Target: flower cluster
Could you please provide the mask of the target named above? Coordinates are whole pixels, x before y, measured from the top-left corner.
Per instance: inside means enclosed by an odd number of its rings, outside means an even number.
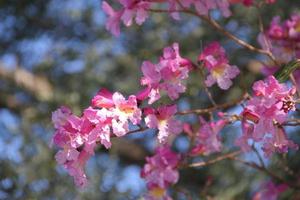
[[[286,184],[282,184],[276,185],[271,181],[268,181],[270,182],[263,183],[260,188],[260,190],[256,193],[252,199],[253,200],[277,200],[280,195],[288,189],[288,187]]]
[[[161,92],[165,91],[171,100],[176,100],[179,96],[180,93],[184,93],[186,89],[182,81],[188,78],[188,73],[192,68],[192,63],[187,59],[181,57],[179,53],[179,45],[175,42],[172,47],[168,47],[164,48],[163,55],[160,59],[159,64],[154,64],[149,61],[144,61],[141,68],[144,76],[141,79],[141,84],[148,87],[142,92],[144,98],[149,97],[148,103],[151,104],[158,100],[161,96]]]
[[[126,98],[119,92],[112,93],[105,89],[101,89],[93,98],[89,107],[85,109],[80,117],[73,114],[69,108],[61,107],[51,114],[55,129],[55,133],[52,142],[60,149],[55,156],[58,163],[63,166],[74,179],[76,185],[83,187],[88,183],[84,168],[89,158],[94,155],[95,148],[99,145],[104,145],[108,150],[111,146],[111,137],[122,137],[130,132],[130,125],[135,125],[139,127],[138,131],[148,128],[158,130],[157,138],[161,146],[157,148],[154,156],[145,158],[147,162],[140,175],[146,180],[148,192],[145,198],[149,200],[170,200],[167,190],[172,185],[177,183],[179,178],[178,166],[180,165],[181,156],[171,151],[168,142],[168,138],[175,137],[182,132],[182,129],[192,138],[187,156],[209,155],[221,151],[222,147],[220,132],[230,122],[241,120],[242,136],[234,142],[245,151],[250,150],[249,140],[262,143],[262,148],[266,156],[270,156],[273,152],[286,153],[289,148],[297,149],[298,145],[288,139],[284,127],[287,121],[289,112],[296,110],[296,102],[295,98],[296,88],[281,84],[272,76],[268,76],[265,81],[256,81],[253,86],[253,96],[248,99],[241,115],[234,115],[234,120],[228,119],[220,119],[216,121],[206,121],[203,117],[199,117],[200,126],[197,131],[193,131],[191,125],[186,124],[182,127],[182,122],[176,119],[175,115],[184,113],[203,113],[191,111],[178,113],[176,104],[168,105],[152,106],[165,94],[173,101],[177,100],[181,94],[187,90],[184,82],[189,76],[189,72],[197,67],[188,59],[181,57],[178,44],[174,42],[172,46],[164,48],[163,53],[156,64],[149,61],[144,61],[141,66],[142,76],[140,82],[143,89],[136,94]],[[194,7],[198,15],[208,15],[211,9],[219,9],[225,18],[230,15],[229,5],[236,3],[242,3],[247,6],[254,5],[254,0],[118,0],[122,7],[116,11],[104,0],[101,7],[109,17],[105,27],[115,35],[119,35],[121,21],[127,26],[132,25],[133,21],[140,25],[146,20],[153,4],[167,4],[169,12],[174,19],[179,19],[179,11],[194,12],[188,9]],[[259,36],[259,41],[264,49],[271,51],[280,62],[284,63],[300,57],[300,15],[295,14],[288,20],[281,24],[279,17],[274,18],[269,28]],[[230,65],[224,48],[217,42],[213,42],[206,46],[198,57],[198,61],[208,74],[205,81],[206,86],[210,87],[216,83],[221,89],[226,90],[231,87],[232,81],[240,72],[236,66]],[[286,185],[276,186],[271,182],[264,185],[262,190],[256,193],[254,199],[276,199],[280,192],[286,191]],[[300,86],[300,69],[294,73],[297,82]],[[215,105],[212,110],[226,107],[227,106]],[[213,114],[210,108],[204,109],[206,113]],[[273,3],[277,0],[265,0],[266,3]],[[219,117],[223,118],[225,116],[222,112]]]
[[[257,142],[263,142],[263,149],[267,157],[274,152],[284,153],[288,151],[288,148],[293,148],[297,150],[298,146],[290,140],[287,139],[284,129],[281,125],[285,122],[288,116],[288,112],[295,109],[295,103],[293,97],[296,91],[295,88],[289,88],[284,84],[280,84],[273,76],[269,76],[265,81],[256,81],[253,86],[254,95],[248,102],[242,114],[242,123],[243,135],[235,142],[245,150],[249,150],[248,139],[252,139]]]
[[[210,10],[219,9],[223,16],[228,17],[231,15],[230,7],[231,1],[225,0],[119,0],[121,7],[118,11],[114,10],[105,0],[102,4],[102,8],[107,15],[108,15],[108,19],[106,23],[106,29],[116,36],[120,36],[120,23],[123,22],[127,27],[132,25],[134,19],[138,25],[143,24],[148,17],[151,10],[152,4],[168,4],[168,11],[173,18],[177,20],[180,19],[179,11],[189,9],[193,6],[198,14],[203,15],[207,15]]]
[[[172,100],[178,99],[180,93],[185,92],[185,87],[181,80],[188,78],[188,73],[192,66],[190,61],[179,56],[179,47],[176,42],[172,47],[165,48],[159,63],[155,65],[148,62],[144,62],[142,69],[144,76],[141,80],[141,84],[147,87],[136,95],[130,95],[127,100],[120,92],[112,93],[105,89],[101,89],[93,98],[91,102],[91,106],[85,109],[81,117],[75,116],[68,107],[62,107],[52,113],[52,119],[56,131],[53,138],[53,143],[61,149],[56,155],[56,161],[67,169],[70,175],[74,177],[75,183],[79,186],[84,186],[87,182],[84,167],[89,157],[93,155],[95,147],[99,144],[103,145],[107,148],[111,147],[110,137],[113,136],[121,137],[126,135],[129,131],[130,124],[136,125],[140,125],[143,116],[145,116],[145,123],[148,128],[153,128],[158,129],[158,141],[163,144],[170,134],[175,135],[179,134],[182,130],[181,122],[173,118],[177,111],[176,105],[162,106],[155,109],[151,107],[144,108],[140,108],[141,101],[148,99],[150,104],[159,99],[161,91],[165,91]]]
[[[208,87],[212,86],[216,82],[220,88],[224,90],[227,90],[232,84],[232,83],[231,79],[235,78],[239,73],[239,69],[235,66],[230,65],[228,64],[229,62],[225,52],[225,49],[217,42],[213,42],[205,47],[202,53],[198,56],[198,61],[203,62],[204,67],[209,71],[209,74],[206,79],[205,82]]]
[[[288,63],[294,59],[300,59],[300,14],[293,14],[290,18],[281,23],[280,17],[278,16],[274,17],[268,29],[263,33],[259,34],[258,40],[262,47],[267,50],[270,50],[276,58],[277,62],[284,64]],[[279,66],[265,66],[263,73],[268,75],[272,74],[278,70]],[[295,79],[297,82],[298,87],[300,87],[300,70],[296,70],[294,73]]]
[[[286,63],[290,61],[295,58],[300,58],[300,14],[293,14],[289,19],[281,23],[280,17],[278,16],[274,17],[269,27],[265,32],[260,34],[258,38],[259,43],[261,44],[263,48],[269,50],[273,53],[277,60],[282,63]]]
[[[138,124],[141,119],[141,111],[137,106],[136,96],[132,95],[126,100],[123,95],[117,92],[113,94],[102,88],[92,100],[92,107],[88,107],[83,113],[84,114],[80,117],[73,115],[69,108],[63,107],[60,108],[52,114],[52,118],[56,131],[53,139],[53,143],[62,149],[56,155],[57,162],[65,167],[68,171],[70,175],[74,177],[76,185],[81,186],[85,186],[87,182],[85,173],[84,172],[84,167],[88,158],[94,154],[94,149],[99,142],[107,148],[110,148],[111,144],[110,139],[111,133],[119,137],[125,135],[129,130],[128,123]]]
[[[177,109],[176,105],[171,105],[173,106],[162,106],[155,110],[156,109],[150,108],[146,108],[144,113],[146,114],[145,120],[147,127],[152,128],[156,128],[159,130],[158,135],[158,139],[160,143],[164,143],[166,138],[171,134],[175,135],[181,133],[182,129],[182,125],[180,121],[174,119],[174,116],[177,111]]]
[[[191,155],[193,156],[204,155],[208,155],[212,153],[219,152],[221,151],[222,145],[219,134],[221,130],[227,123],[227,121],[222,119],[216,122],[208,122],[204,119],[201,116],[199,119],[200,123],[200,127],[196,134],[195,142],[195,146],[191,151]],[[184,126],[184,130],[188,135],[192,137],[193,135],[193,131],[190,125],[189,124],[185,124]]]
[[[170,185],[175,184],[179,178],[179,174],[177,168],[180,160],[180,156],[176,153],[172,152],[168,146],[164,146],[162,147],[158,147],[154,156],[145,158],[147,162],[145,165],[141,173],[141,175],[146,181],[149,192],[145,197],[146,200],[167,200],[172,199],[168,195],[166,191]]]
[[[141,120],[141,116],[142,112],[137,106],[137,101],[136,96],[132,95],[129,96],[128,100],[125,99],[121,93],[117,92],[113,94],[106,90],[101,89],[97,94],[92,100],[92,106],[104,110],[109,113],[110,117],[111,126],[114,134],[119,137],[124,136],[129,130],[129,121],[135,125],[139,124]]]

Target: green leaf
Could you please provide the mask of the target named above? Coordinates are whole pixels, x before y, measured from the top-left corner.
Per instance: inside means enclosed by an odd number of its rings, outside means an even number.
[[[290,74],[294,72],[296,69],[300,69],[300,59],[296,60],[294,60],[283,66],[275,73],[275,78],[280,82],[284,82],[288,79]]]

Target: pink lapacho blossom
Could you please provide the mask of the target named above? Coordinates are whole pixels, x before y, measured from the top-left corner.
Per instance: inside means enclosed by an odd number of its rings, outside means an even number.
[[[158,66],[159,71],[160,71],[163,82],[160,85],[161,89],[167,92],[168,96],[173,100],[177,99],[178,98],[180,93],[184,93],[186,89],[185,85],[181,81],[184,80],[188,78],[188,74],[191,69],[192,69],[192,65],[190,61],[187,59],[181,57],[179,51],[179,47],[178,43],[174,43],[171,47],[168,47],[164,48],[163,55],[160,59]]]
[[[169,106],[162,106],[157,109],[149,108],[145,109],[144,114],[145,112],[146,117],[145,118],[146,126],[150,128],[157,128],[159,132],[158,133],[158,139],[160,143],[164,143],[166,139],[169,135],[176,134],[174,135],[179,134],[182,130],[182,126],[181,122],[175,119],[174,116],[177,111],[177,109],[176,105],[173,105]]]
[[[147,89],[143,90],[144,94],[143,98],[149,97],[148,103],[151,104],[158,100],[161,96],[161,92],[166,92],[170,99],[174,100],[178,98],[180,93],[184,93],[186,89],[185,84],[184,86],[183,80],[187,79],[189,71],[192,69],[192,63],[187,59],[181,57],[179,53],[179,46],[176,42],[170,47],[164,48],[163,54],[160,58],[159,64],[154,64],[148,61],[143,62],[142,69],[143,75],[144,75],[141,79],[141,85],[147,86]]]
[[[274,17],[268,28],[262,33],[258,37],[258,41],[263,48],[263,49],[270,50],[275,57],[277,62],[284,64],[294,59],[300,58],[300,14],[292,14],[290,19],[286,20],[282,23],[279,16]]]
[[[179,174],[177,169],[180,159],[179,155],[171,151],[169,146],[164,146],[157,148],[154,156],[146,158],[147,163],[145,164],[143,169],[141,172],[141,177],[144,178],[147,184],[148,193],[144,196],[148,200],[167,200],[172,199],[168,196],[167,191],[168,187],[169,187],[177,182],[179,178]]]
[[[113,133],[119,137],[125,135],[129,130],[129,121],[133,123],[135,125],[139,124],[141,120],[141,111],[138,107],[137,104],[137,100],[135,95],[130,95],[127,101],[125,98],[121,93],[117,92],[113,93],[113,94],[108,91],[105,89],[101,89],[97,94],[92,100],[92,104],[94,107],[103,108],[107,108],[108,110],[111,114],[111,121],[112,125]]]
[[[286,184],[282,184],[276,185],[271,181],[268,182],[264,183],[263,183],[260,188],[258,192],[257,191],[252,199],[253,200],[277,200],[280,195],[288,189],[288,187]]]
[[[275,132],[273,136],[265,138],[264,144],[262,149],[267,157],[269,157],[274,152],[283,153],[287,153],[289,148],[294,149],[298,149],[298,145],[293,142],[292,140],[288,140],[284,129],[279,127],[275,129]]]
[[[55,156],[58,163],[63,166],[74,179],[77,186],[84,187],[87,183],[87,179],[84,171],[84,167],[88,158],[94,154],[94,149],[97,143],[97,142],[103,144],[107,148],[111,147],[110,138],[110,129],[105,129],[109,123],[109,116],[106,111],[105,107],[101,110],[96,110],[91,108],[87,108],[82,116],[78,117],[72,114],[69,108],[64,107],[60,107],[57,111],[53,112],[52,117],[53,122],[56,130],[52,140],[52,143],[61,148]]]
[[[215,10],[215,9],[219,10],[224,17],[229,17],[231,14],[231,12],[229,8],[230,6],[230,2],[227,0],[181,0],[180,2],[184,7],[189,8],[193,5],[195,8],[198,14],[203,15],[208,15],[211,10]],[[178,2],[175,0],[170,1],[175,3],[172,4],[175,4]],[[176,7],[177,6],[173,5],[172,7]]]
[[[64,166],[64,168],[68,171],[69,175],[74,177],[74,179],[76,186],[80,187],[84,187],[88,184],[87,177],[85,173],[84,168],[88,159],[92,156],[88,153],[83,150],[84,151],[78,152],[74,152],[72,153],[72,157],[65,157],[65,154],[60,151],[57,153],[55,157],[58,163]]]
[[[149,99],[148,103],[151,104],[158,100],[161,96],[160,95],[160,87],[161,75],[159,70],[156,65],[152,63],[149,61],[144,61],[141,68],[142,68],[142,72],[144,76],[141,79],[141,85],[146,85],[148,89],[144,90],[145,94],[143,98],[141,99],[143,100],[149,97]]]
[[[217,42],[212,42],[212,43],[208,45],[198,57],[198,61],[203,62],[203,66],[208,70],[209,74],[205,80],[205,84],[210,88],[213,84],[217,83],[220,88],[224,90],[228,90],[232,83],[231,79],[235,78],[240,72],[238,68],[235,66],[230,65],[229,66],[227,57],[225,53],[225,49]]]
[[[287,139],[284,130],[281,126],[286,120],[288,116],[288,112],[295,110],[295,102],[293,98],[295,92],[295,88],[289,88],[284,84],[280,84],[273,76],[269,76],[265,81],[258,81],[253,84],[253,97],[248,102],[242,114],[242,123],[243,135],[235,142],[245,150],[249,149],[247,142],[249,138],[252,139],[256,142],[261,142],[264,144],[263,149],[266,156],[268,156],[275,151],[280,153],[287,152],[289,148],[297,149],[297,145]]]
[[[222,119],[216,122],[208,122],[204,119],[201,117],[199,118],[200,122],[200,127],[196,134],[196,143],[195,147],[191,150],[191,155],[208,155],[215,152],[220,152],[222,147],[222,144],[220,138],[220,132],[227,123],[227,121]]]
[[[103,1],[102,6],[103,11],[108,15],[108,19],[106,23],[106,29],[116,36],[119,36],[120,32],[120,22],[122,21],[125,26],[131,26],[134,19],[138,25],[143,24],[148,17],[148,13],[151,7],[154,3],[160,5],[158,4],[163,4],[167,3],[169,7],[169,12],[173,19],[178,20],[180,19],[179,12],[176,10],[180,10],[182,6],[188,9],[193,5],[198,13],[201,15],[208,15],[209,11],[217,9],[221,12],[223,16],[228,17],[231,15],[230,6],[230,2],[227,0],[179,0],[181,1],[173,0],[117,0],[121,5],[120,9],[116,11],[105,1]]]
[[[264,65],[266,66],[263,66],[262,70],[262,74],[266,76],[269,76],[275,74],[280,67],[276,66],[268,65]],[[300,70],[295,70],[293,73],[293,77],[294,75],[296,85],[295,85],[297,90],[300,90]]]
[[[126,100],[123,95],[117,92],[113,94],[102,88],[92,100],[92,107],[85,109],[81,117],[76,116],[66,107],[61,107],[51,115],[56,130],[52,142],[52,143],[62,149],[56,154],[56,161],[63,166],[75,180],[76,185],[81,186],[85,186],[87,181],[84,171],[84,166],[88,158],[94,154],[95,147],[100,144],[104,145],[107,149],[111,147],[110,136],[114,134],[119,137],[125,135],[129,130],[129,121],[135,125],[141,122],[141,111],[137,106],[136,96],[132,95]]]
[[[134,0],[119,0],[119,3],[121,3],[122,7],[120,10],[116,11],[105,1],[103,1],[102,6],[102,8],[104,11],[109,17],[106,23],[106,29],[116,36],[120,36],[120,22],[123,21],[126,27],[132,25],[132,22],[135,16],[135,19],[136,23],[140,25],[145,21],[148,16],[148,11],[147,11],[150,7],[151,6],[151,2],[150,1]]]

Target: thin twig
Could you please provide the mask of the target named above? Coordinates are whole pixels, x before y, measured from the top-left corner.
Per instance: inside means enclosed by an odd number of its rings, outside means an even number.
[[[232,158],[242,153],[242,152],[243,151],[239,150],[237,151],[236,151],[223,155],[211,160],[205,161],[189,164],[188,167],[201,167],[213,164],[220,161],[227,159]]]
[[[293,74],[291,73],[289,76],[290,79],[297,91],[297,94],[300,99],[300,88],[299,88],[295,78]]]
[[[299,190],[300,188],[299,186],[287,181],[281,177],[274,173],[270,171],[266,168],[255,163],[246,161],[236,157],[229,157],[228,159],[234,160],[239,162],[243,164],[252,168],[256,169],[265,173],[274,179],[278,180],[279,182],[287,184],[290,187]]]
[[[255,147],[253,143],[252,148],[259,160],[262,167],[263,166],[265,168],[266,168],[262,158],[258,151]]]
[[[222,104],[219,104],[215,106],[208,108],[202,109],[198,109],[183,111],[175,113],[178,115],[197,114],[204,114],[212,112],[219,109],[223,109],[231,107],[236,105],[242,102],[249,97],[248,93],[245,93],[242,97],[234,101]]]
[[[199,70],[203,81],[202,82],[202,86],[203,86],[206,93],[210,101],[213,105],[213,106],[217,106],[217,105],[212,96],[212,95],[209,90],[207,86],[206,85],[204,80],[205,76],[202,66],[200,66]]]
[[[275,58],[270,51],[269,51],[255,47],[252,45],[239,38],[226,30],[218,23],[213,19],[208,16],[204,15],[201,15],[194,11],[186,9],[169,10],[163,9],[148,9],[148,11],[161,13],[178,12],[184,13],[188,14],[193,15],[205,21],[213,27],[218,31],[234,41],[238,44],[247,49],[251,51],[266,55],[267,56],[275,63],[277,63],[276,59]]]

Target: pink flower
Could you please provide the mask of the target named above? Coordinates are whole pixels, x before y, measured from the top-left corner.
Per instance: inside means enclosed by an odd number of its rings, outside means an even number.
[[[143,62],[142,69],[143,75],[144,75],[141,79],[141,84],[147,86],[147,90],[143,90],[148,94],[143,96],[144,97],[148,95],[149,99],[148,103],[151,104],[158,100],[160,96],[161,91],[166,91],[167,95],[173,100],[177,99],[179,96],[179,94],[185,92],[186,88],[182,81],[188,78],[188,72],[192,69],[192,65],[190,61],[186,59],[181,57],[179,53],[179,47],[177,43],[173,43],[172,47],[166,47],[164,50],[163,55],[160,59],[159,64],[153,64],[148,61]]]
[[[113,94],[111,92],[104,88],[103,88],[98,91],[98,92],[93,98],[91,104],[93,107],[104,108],[110,108],[114,106],[114,101],[113,103],[112,96]]]
[[[285,192],[288,188],[289,187],[285,184],[276,185],[271,181],[264,183],[260,188],[260,190],[256,193],[252,199],[253,200],[277,200],[281,193]]]
[[[111,147],[110,136],[111,132],[110,128],[113,115],[110,111],[105,108],[100,109],[100,110],[89,107],[84,112],[83,118],[85,119],[87,124],[89,123],[89,125],[91,128],[88,135],[86,136],[86,140],[85,144],[84,149],[91,154],[94,154],[94,149],[98,142],[99,143],[100,143],[106,147],[107,149]]]
[[[284,84],[280,84],[273,76],[269,76],[265,81],[259,81],[255,82],[253,86],[254,96],[248,101],[247,105],[242,114],[243,119],[242,122],[243,133],[242,137],[235,142],[245,150],[249,149],[247,142],[249,138],[257,142],[263,142],[264,144],[263,150],[267,156],[276,151],[281,153],[286,152],[288,148],[297,148],[297,145],[291,141],[287,140],[283,128],[280,127],[280,124],[284,123],[288,116],[288,112],[295,109],[295,103],[293,99],[293,95],[295,94],[295,88],[290,89]]]
[[[122,10],[118,11],[114,11],[112,7],[105,1],[103,1],[102,6],[102,8],[107,15],[109,15],[109,17],[106,23],[106,29],[110,31],[110,32],[116,36],[119,36],[120,34],[120,23],[121,17],[123,13],[123,11]]]
[[[145,113],[146,115],[145,120],[147,127],[152,128],[158,128],[159,132],[158,133],[158,139],[160,143],[164,143],[167,137],[171,134],[179,134],[182,130],[182,125],[179,121],[174,118],[174,116],[177,111],[176,105],[171,105],[173,106],[164,106],[160,107],[156,110],[149,108],[150,109],[145,109]]]
[[[121,93],[115,92],[112,97],[114,102],[115,106],[112,111],[113,115],[112,125],[114,134],[118,136],[119,137],[124,135],[129,131],[128,124],[128,120],[129,120],[135,125],[139,124],[141,120],[141,111],[137,106],[137,101],[135,96],[133,95],[129,96],[128,100],[125,99]]]
[[[143,177],[146,181],[149,192],[146,196],[146,199],[151,199],[155,200],[160,199],[169,199],[168,194],[167,196],[166,190],[170,185],[174,184],[178,181],[179,177],[179,172],[178,174],[177,166],[180,160],[180,156],[176,153],[172,152],[168,146],[166,146],[157,148],[154,156],[146,158],[147,163],[145,164],[143,169],[141,173],[141,177]]]
[[[112,133],[118,136],[124,136],[129,130],[129,122],[130,122],[136,125],[141,122],[141,111],[137,106],[137,101],[134,95],[129,96],[128,100],[125,99],[122,94],[116,92],[113,94],[102,88],[92,100],[92,105],[96,108],[89,107],[85,109],[82,116],[80,117],[73,115],[69,108],[63,107],[59,108],[57,111],[53,112],[52,119],[56,130],[52,142],[62,149],[56,154],[56,159],[59,164],[64,166],[65,169],[68,170],[69,174],[74,177],[76,185],[81,186],[85,186],[87,181],[84,171],[84,166],[88,158],[94,154],[95,147],[99,144],[103,145],[107,148],[111,147],[110,137]]]
[[[203,62],[204,66],[209,72],[210,73],[207,77],[205,81],[205,84],[210,88],[213,84],[217,83],[220,88],[226,90],[232,85],[232,83],[231,79],[235,78],[240,72],[238,68],[236,66],[232,66],[228,64],[228,60],[226,56],[225,51],[220,45],[218,42],[213,42],[206,47],[200,55],[199,54],[198,60]]]
[[[61,107],[56,111],[52,113],[52,118],[56,131],[52,140],[52,143],[60,147],[64,148],[65,146],[69,146],[73,148],[77,148],[83,144],[83,141],[80,133],[81,127],[81,119],[78,117],[72,114],[70,110],[66,107]]]
[[[182,3],[185,7],[190,7],[191,4],[193,4],[197,12],[201,15],[208,15],[209,11],[216,9],[219,9],[224,17],[228,17],[231,15],[231,11],[229,10],[230,4],[228,0],[187,0],[183,0]]]
[[[300,58],[300,14],[293,14],[287,21],[281,22],[279,16],[274,17],[270,25],[265,32],[260,34],[258,38],[258,41],[264,49],[269,50],[272,52],[278,62],[282,63],[286,63],[296,58]],[[273,2],[272,0],[268,2]]]
[[[110,113],[111,117],[111,121],[113,132],[113,133],[119,137],[125,135],[129,130],[129,121],[133,123],[135,125],[139,124],[141,120],[141,111],[139,108],[138,109],[136,96],[133,95],[129,96],[128,100],[126,100],[122,94],[118,92],[116,92],[113,94],[108,91],[105,89],[101,89],[97,94],[92,100],[92,105],[96,107],[103,108],[107,108]]]
[[[270,156],[273,152],[283,153],[287,153],[289,148],[298,150],[298,145],[296,144],[292,141],[287,139],[287,137],[284,129],[282,128],[276,128],[275,132],[273,137],[267,137],[265,140],[263,147],[263,151],[264,151],[266,156]]]
[[[111,144],[110,141],[110,130],[109,126],[110,120],[109,112],[104,108],[100,110],[96,110],[90,107],[85,110],[82,117],[78,117],[72,114],[70,110],[66,107],[62,107],[55,111],[52,115],[52,119],[56,129],[52,142],[56,145],[62,149],[58,151],[55,157],[58,163],[63,166],[74,179],[76,185],[82,187],[86,185],[87,181],[86,176],[84,172],[84,167],[87,160],[90,156],[94,154],[94,149],[97,143],[98,142],[102,144],[107,148],[109,148]]]
[[[107,30],[111,31],[115,36],[119,36],[120,32],[120,22],[122,19],[123,23],[127,26],[131,26],[132,25],[132,21],[135,15],[135,20],[138,25],[140,25],[145,21],[148,16],[148,12],[146,11],[150,8],[151,4],[150,1],[146,1],[126,0],[119,0],[119,1],[123,7],[118,11],[114,11],[110,5],[105,1],[102,4],[102,9],[103,9],[105,13],[109,15],[109,19],[107,21],[106,26]]]
[[[142,65],[142,70],[144,77],[141,78],[141,84],[143,85],[147,85],[147,95],[149,98],[149,102],[147,103],[151,104],[156,101],[160,98],[160,91],[159,87],[161,79],[161,75],[159,70],[156,65],[153,64],[149,61],[145,61]]]
[[[208,155],[215,152],[220,152],[222,147],[219,134],[221,130],[226,124],[227,122],[224,120],[220,120],[216,122],[209,122],[205,121],[201,116],[200,119],[200,125],[201,125],[197,133],[196,142],[196,146],[192,149],[191,154],[193,155],[197,155],[201,154]]]
[[[84,171],[84,166],[85,166],[87,161],[90,157],[91,155],[84,151],[81,151],[77,158],[73,160],[68,161],[63,164],[64,166],[67,170],[70,175],[74,177],[75,184],[79,187],[84,187],[88,184],[86,175]]]

